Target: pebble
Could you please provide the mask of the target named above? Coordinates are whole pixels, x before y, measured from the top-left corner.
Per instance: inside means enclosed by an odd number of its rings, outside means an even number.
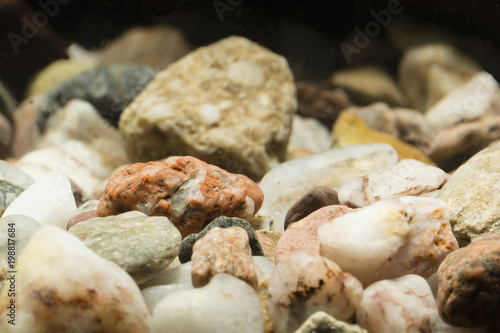
[[[478,238],[487,234],[496,232],[500,232],[500,165],[498,162],[500,158],[500,145],[497,144],[482,150],[455,171],[438,195],[438,198],[443,200],[448,204],[450,212],[450,223],[454,233],[461,247],[466,245]]]
[[[500,233],[494,233],[479,239],[473,243],[452,253],[446,257],[439,268],[438,275],[439,281],[437,302],[440,314],[444,321],[455,326],[472,328],[486,326],[500,326],[498,315],[500,311]],[[491,332],[496,331],[491,328]]]
[[[199,288],[175,291],[169,294],[159,301],[153,311],[153,328],[152,332],[157,333],[163,332],[176,333],[218,333],[222,332],[235,333],[243,332],[252,333],[262,333],[264,329],[261,302],[255,290],[246,283],[228,274],[221,273],[214,276],[206,286]]]
[[[453,170],[459,167],[475,154],[496,140],[500,139],[500,116],[485,116],[475,120],[462,123],[441,131],[434,136],[432,149],[429,152],[429,157],[433,159],[439,166],[446,170]]]
[[[0,179],[8,182],[14,185],[25,189],[34,183],[34,179],[18,168],[3,160],[0,160]]]
[[[36,180],[40,179],[46,172],[56,172],[66,176],[82,190],[85,197],[91,197],[94,187],[98,185],[101,180],[107,176],[109,169],[105,164],[102,157],[99,153],[93,146],[78,140],[69,140],[57,146],[42,148],[34,150],[20,158],[14,165]]]
[[[279,240],[282,235],[283,234],[275,231],[270,231],[265,229],[261,229],[256,231],[256,235],[259,242],[261,246],[263,251],[264,257],[268,259],[270,262],[275,263],[276,247]]]
[[[315,211],[297,222],[293,223],[284,233],[278,242],[276,249],[275,262],[277,263],[296,252],[304,252],[310,255],[320,256],[320,241],[318,235],[318,231],[319,227],[325,224],[334,218],[338,217],[356,210],[340,205],[329,205]]]
[[[259,186],[263,191],[265,200],[258,215],[263,216],[269,216],[273,221],[272,231],[283,232],[286,213],[295,202],[316,186],[326,186],[336,190],[353,179],[395,164],[398,158],[396,151],[388,145],[377,143],[376,144],[356,145],[328,151],[322,154],[314,155],[290,161],[282,164],[268,172],[260,182]]]
[[[7,261],[13,261],[8,259],[8,252],[9,238],[15,240],[15,262],[17,262],[24,249],[35,232],[42,227],[42,225],[30,217],[22,215],[13,215],[0,218],[0,255]],[[10,237],[9,228],[14,228],[15,232],[15,237]],[[12,269],[8,269],[10,272]]]
[[[426,281],[422,277],[415,275],[406,275],[396,279],[379,281],[371,285],[364,290],[361,303],[356,313],[356,323],[371,333],[383,333],[387,332],[410,333],[416,332],[431,333],[438,320],[438,313],[436,304],[429,286]]]
[[[68,102],[73,99],[81,99],[86,101],[93,105],[101,114],[103,118],[110,122],[113,126],[117,127],[120,116],[125,107],[146,87],[156,74],[155,70],[149,67],[133,64],[118,64],[116,65],[95,67],[74,76],[58,85],[45,94],[43,99],[38,106],[39,110],[37,120],[38,126],[44,130],[47,121],[53,112],[64,106]]]
[[[444,43],[436,43],[420,46],[416,46],[408,48],[403,56],[399,66],[399,81],[403,90],[414,108],[422,112],[427,110],[440,99],[456,88],[467,82],[471,76],[480,70],[479,65],[454,47]]]
[[[309,82],[296,82],[296,90],[298,102],[298,107],[297,114],[303,117],[308,117],[316,119],[326,126],[329,129],[331,129],[340,112],[353,104],[344,90],[327,86],[321,84]]]
[[[35,98],[27,100],[20,104],[13,113],[14,133],[12,147],[12,156],[15,158],[20,158],[31,151],[35,148],[40,138],[41,132],[37,124],[38,104],[37,100],[41,100],[41,97],[35,97]]]
[[[66,230],[68,230],[80,222],[95,218],[97,217],[97,214],[95,208],[94,210],[86,211],[78,214],[69,219],[69,220],[66,226]]]
[[[172,268],[169,266],[164,270],[152,278],[146,281],[140,285],[141,289],[145,289],[150,288],[156,286],[173,285],[180,284],[188,284],[192,287],[191,271],[192,267],[192,261],[176,266]]]
[[[89,248],[102,257],[115,263],[124,269],[137,283],[141,283],[151,278],[160,272],[178,256],[181,245],[181,235],[175,226],[165,217],[149,217],[137,211],[131,211],[120,215],[101,218],[95,218],[81,222],[72,227],[69,232],[81,240]]]
[[[50,224],[65,229],[68,220],[76,214],[76,205],[70,183],[66,176],[53,172],[48,172],[29,187],[22,193],[8,206],[2,217],[13,215],[24,215],[32,218],[42,224]]]
[[[148,66],[160,70],[166,67],[186,54],[191,50],[189,44],[181,31],[173,27],[164,25],[157,25],[158,26],[132,28],[126,31],[120,36],[114,40],[100,52],[98,63],[102,66],[110,65],[118,63],[133,63]]]
[[[461,123],[474,120],[489,115],[500,115],[500,88],[497,81],[488,73],[483,71],[477,73],[473,76],[463,85],[453,90],[426,111],[425,116],[428,122],[433,128],[437,132],[447,129]]]
[[[245,230],[248,236],[252,255],[257,256],[265,255],[260,244],[255,231],[249,222],[243,219],[234,217],[233,218],[225,216],[219,216],[211,222],[198,233],[189,235],[182,240],[182,245],[179,257],[180,262],[183,263],[190,261],[193,251],[193,246],[196,242],[207,234],[211,230],[217,227],[220,228],[239,227]]]
[[[141,161],[154,160],[173,155],[190,155],[233,172],[242,173],[256,180],[260,179],[266,172],[284,159],[294,113],[297,107],[295,88],[291,72],[285,59],[242,37],[233,36],[194,51],[159,73],[147,88],[124,111],[120,119],[119,127],[131,158]]]
[[[295,151],[302,150],[307,150],[314,154],[318,154],[323,153],[329,149],[330,149],[330,130],[317,120],[312,118],[305,118],[295,114],[293,117],[292,129],[287,148],[287,156]]]
[[[15,330],[22,332],[57,332],[81,330],[87,332],[150,332],[150,316],[139,289],[130,276],[118,266],[94,253],[76,238],[65,231],[48,224],[35,232],[16,263],[17,274],[16,287],[16,313]],[[5,292],[0,295],[1,315],[4,319],[8,312],[7,307],[11,299]],[[1,320],[0,327],[1,332],[14,332],[6,320]]]
[[[363,289],[360,282],[349,273],[344,273],[335,262],[319,256],[313,256],[300,252],[291,255],[278,264],[270,277],[268,286],[269,298],[267,305],[267,311],[273,323],[276,333],[293,332],[311,315],[319,311],[323,311],[339,320],[348,320],[355,312],[361,300]]]
[[[323,186],[318,186],[313,188],[303,196],[296,201],[290,208],[286,214],[284,224],[285,231],[291,224],[304,218],[308,215],[321,208],[327,206],[340,204],[337,192],[329,187]]]
[[[16,107],[16,102],[14,98],[3,82],[0,79],[0,112],[7,120],[12,121],[13,117],[13,114]]]
[[[8,181],[0,179],[0,216],[4,213],[7,208],[25,189],[19,186],[15,185]]]
[[[225,273],[232,275],[246,282],[256,290],[258,283],[257,274],[252,259],[252,254],[249,243],[248,234],[243,228],[237,227],[222,228],[216,227],[209,231],[193,245],[192,268],[191,272],[193,287],[201,287],[206,286],[216,274]]]
[[[318,230],[320,245],[320,254],[337,263],[341,269],[352,274],[362,282],[365,287],[377,281],[384,279],[396,278],[406,274],[417,274],[426,278],[434,273],[445,256],[459,247],[451,231],[447,206],[442,200],[416,197],[404,197],[382,200],[351,213],[338,217],[323,225]]]
[[[12,147],[13,141],[13,129],[12,125],[8,119],[4,115],[0,113],[0,159],[4,159],[11,156]]]
[[[109,182],[99,202],[96,215],[101,217],[118,214],[130,210],[138,210],[150,216],[167,216],[172,223],[179,229],[183,238],[192,233],[196,233],[202,230],[205,225],[217,217],[224,215],[230,217],[239,217],[249,221],[259,209],[263,200],[263,193],[256,184],[245,176],[231,173],[190,156],[173,156],[162,162],[136,163],[115,174]]]
[[[37,95],[45,94],[53,88],[67,80],[93,67],[90,63],[79,61],[72,59],[60,59],[55,61],[54,61],[44,68],[33,77],[26,91],[26,98],[31,98]]]
[[[294,333],[316,333],[321,332],[344,333],[368,333],[368,331],[364,329],[357,325],[351,324],[338,320],[324,312],[318,311],[309,317]]]
[[[179,290],[189,289],[193,289],[192,285],[189,281],[184,283],[178,283],[167,285],[159,285],[146,288],[141,291],[143,297],[148,308],[150,314],[152,315],[155,308],[159,301],[160,301],[169,294]]]
[[[340,203],[352,207],[364,207],[382,199],[388,199],[393,197],[408,196],[419,196],[442,188],[450,177],[447,173],[436,167],[430,166],[416,160],[409,159],[405,159],[394,165],[365,176],[357,178],[346,184],[339,189],[338,196]]]
[[[407,104],[406,99],[400,89],[391,76],[379,67],[371,66],[364,66],[345,69],[337,71],[330,77],[330,82],[336,87],[344,89],[352,100],[358,104],[365,105],[373,102],[380,101],[384,102],[390,105],[402,106]]]
[[[391,145],[397,152],[399,159],[414,159],[433,166],[435,164],[422,152],[416,148],[400,140],[396,137],[382,132],[370,129],[363,121],[362,118],[354,114],[347,112],[342,112],[339,116],[332,131],[332,146],[337,148],[344,147],[351,145],[373,143],[385,143]]]

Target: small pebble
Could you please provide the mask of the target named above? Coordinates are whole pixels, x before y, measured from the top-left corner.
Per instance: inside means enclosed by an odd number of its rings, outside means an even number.
[[[309,317],[294,333],[317,333],[321,332],[344,333],[368,333],[368,331],[364,329],[357,325],[351,324],[338,320],[324,312],[318,311]]]
[[[282,234],[278,232],[266,230],[265,229],[261,229],[256,231],[256,235],[258,240],[261,245],[264,255],[270,262],[275,263],[276,247]]]
[[[252,259],[252,255],[247,234],[245,230],[239,227],[222,228],[216,227],[209,231],[193,245],[192,268],[192,282],[194,287],[204,287],[216,274],[223,273],[230,274],[246,282],[256,290],[258,283],[257,274]]]

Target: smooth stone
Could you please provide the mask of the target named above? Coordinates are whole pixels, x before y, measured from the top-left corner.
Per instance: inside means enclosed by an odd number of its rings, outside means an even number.
[[[133,63],[148,66],[157,70],[161,70],[182,57],[190,51],[190,47],[188,42],[181,31],[171,26],[157,25],[157,26],[133,28],[126,31],[120,36],[114,40],[100,52],[98,63],[101,65],[109,65],[119,63]]]
[[[253,256],[259,256],[264,255],[264,252],[254,229],[250,223],[243,219],[235,217],[219,216],[213,220],[198,233],[189,235],[182,240],[182,245],[179,257],[180,262],[183,263],[190,261],[193,253],[193,247],[196,242],[207,234],[211,230],[217,227],[222,228],[239,227],[243,229],[247,232],[250,244],[251,251]]]
[[[276,248],[275,262],[278,263],[295,252],[304,252],[310,255],[320,256],[320,241],[318,235],[318,231],[319,227],[325,224],[334,218],[336,218],[356,210],[340,205],[331,205],[319,209],[302,219],[294,223],[284,232],[277,245]]]
[[[45,130],[38,143],[37,148],[52,147],[56,147],[61,145],[70,140],[77,140],[82,142],[89,146],[99,154],[107,173],[109,173],[115,168],[128,162],[128,158],[123,145],[119,131],[103,118],[93,105],[88,102],[83,100],[74,99],[69,101],[66,105],[54,112],[47,121]]]
[[[287,153],[296,150],[304,149],[316,154],[320,154],[330,149],[330,130],[317,120],[312,118],[305,118],[298,115],[294,115],[293,118],[292,128],[287,149]]]
[[[10,261],[8,251],[9,242],[8,239],[12,239],[15,243],[15,256],[14,254],[15,259],[13,264],[16,265],[21,254],[35,232],[42,227],[42,225],[30,217],[22,215],[14,215],[0,218],[0,254],[6,261]],[[8,269],[10,272],[16,269]]]
[[[12,147],[13,143],[13,127],[9,120],[2,114],[0,112],[0,159],[5,159],[11,156]]]
[[[280,262],[270,276],[268,285],[269,299],[266,306],[269,316],[274,324],[275,333],[294,332],[310,316],[318,311],[323,311],[339,320],[348,320],[355,312],[361,300],[363,289],[361,283],[349,273],[344,273],[337,264],[330,260],[319,256],[313,256],[299,252],[292,255]]]
[[[7,181],[12,184],[20,187],[25,189],[34,183],[34,179],[20,169],[3,160],[0,160],[0,179]]]
[[[355,179],[341,187],[338,192],[338,197],[341,204],[351,207],[364,207],[383,199],[405,196],[419,196],[442,188],[451,176],[440,169],[412,159],[405,159],[394,165],[378,171]]]
[[[293,117],[297,107],[296,95],[292,75],[285,58],[274,53],[243,37],[232,36],[205,47],[199,48],[160,72],[148,86],[124,111],[120,119],[119,126],[130,158],[140,161],[149,161],[175,155],[190,155],[233,172],[242,173],[255,180],[260,179],[265,173],[284,159]]]
[[[432,333],[438,319],[438,313],[436,304],[429,286],[422,277],[415,275],[406,275],[396,279],[379,281],[366,288],[363,293],[363,297],[360,305],[356,312],[356,323],[371,333],[395,332],[408,333],[418,332],[427,333]]]
[[[400,160],[405,159],[414,159],[433,166],[435,164],[422,152],[416,148],[400,140],[394,136],[378,131],[370,129],[363,121],[362,118],[354,114],[347,112],[342,112],[336,122],[332,131],[332,147],[339,148],[358,144],[377,143],[385,143],[392,146],[396,151]]]
[[[399,66],[399,79],[402,88],[408,97],[413,107],[423,113],[439,100],[451,91],[465,83],[473,75],[480,70],[479,65],[454,47],[450,45],[442,43],[435,43],[433,44],[421,45],[408,48],[405,52]]]
[[[266,278],[271,274],[275,267],[275,264],[265,257],[263,256],[252,256],[252,259],[257,273],[257,277],[259,281]]]
[[[298,107],[297,114],[303,117],[308,117],[316,119],[326,126],[329,129],[331,129],[340,112],[353,104],[344,90],[327,86],[321,84],[308,82],[295,82],[298,102]]]
[[[270,231],[265,229],[261,229],[256,231],[256,235],[259,242],[261,246],[263,251],[264,257],[268,259],[270,262],[275,263],[276,247],[279,240],[282,235],[283,234],[275,231]]]
[[[473,76],[463,85],[453,90],[426,111],[425,116],[430,125],[438,132],[449,128],[461,123],[474,120],[489,115],[500,115],[500,88],[497,81],[491,75],[486,72],[479,72]]]
[[[359,145],[330,150],[322,154],[309,156],[283,163],[266,174],[259,184],[264,194],[265,200],[258,215],[271,217],[273,221],[272,231],[283,232],[286,213],[295,202],[316,186],[326,186],[336,190],[353,179],[395,164],[398,158],[396,151],[388,145],[377,143],[375,144]]]
[[[65,229],[67,221],[76,214],[76,206],[70,182],[66,176],[53,172],[48,172],[29,187],[22,193],[8,206],[2,217],[13,215],[23,215],[28,216],[42,224],[50,224]]]
[[[37,126],[38,102],[42,97],[36,97],[25,101],[18,106],[13,113],[14,133],[12,148],[12,156],[16,158],[20,158],[35,149],[41,135],[41,129]]]
[[[438,165],[447,170],[453,170],[459,167],[475,154],[496,140],[500,139],[500,116],[485,116],[476,120],[462,123],[441,131],[434,136],[432,147],[429,152],[429,157],[433,159]]]
[[[374,102],[374,103],[361,107],[357,106],[353,106],[342,111],[352,113],[362,118],[363,122],[372,129],[392,135],[399,138],[399,131],[398,124],[394,110],[390,108],[390,106],[383,102]]]
[[[100,218],[95,218],[81,222],[73,226],[69,232],[77,237],[89,248],[102,257],[115,263],[124,269],[137,283],[141,283],[151,278],[160,272],[177,257],[181,246],[181,234],[166,217],[149,217],[137,211],[131,211],[119,215]]]
[[[449,324],[462,327],[476,327],[500,325],[500,320],[498,316],[500,312],[500,233],[495,233],[481,238],[473,243],[452,253],[445,258],[438,270],[439,285],[437,301],[440,315]]]
[[[47,147],[34,150],[25,155],[16,162],[15,166],[25,172],[36,180],[40,179],[46,172],[56,172],[65,175],[81,189],[86,197],[90,197],[94,188],[101,180],[107,176],[109,169],[105,164],[102,157],[99,153],[93,146],[77,140],[69,140],[58,146]]]
[[[359,104],[365,105],[373,102],[380,101],[385,102],[390,105],[395,105],[402,106],[408,104],[405,97],[392,77],[379,67],[371,66],[350,68],[337,71],[330,76],[330,82],[336,87],[342,88],[347,92],[351,99]]]
[[[155,70],[149,67],[130,63],[128,64],[119,64],[108,66],[101,66],[95,67],[74,76],[58,85],[46,93],[39,105],[39,111],[37,119],[38,126],[42,129],[45,128],[47,121],[52,114],[72,99],[81,99],[90,103],[99,111],[103,118],[110,122],[113,126],[117,127],[120,116],[122,112],[132,101],[148,84],[153,79],[156,74]]]
[[[478,238],[485,235],[496,232],[500,232],[500,165],[498,162],[500,159],[500,145],[494,145],[490,147],[482,150],[470,159],[453,173],[449,180],[441,190],[437,197],[443,200],[448,204],[450,212],[450,223],[454,233],[461,247],[466,245]]]
[[[199,232],[211,221],[219,216],[238,217],[249,221],[259,209],[263,200],[262,190],[252,181],[244,175],[230,173],[220,168],[190,156],[173,156],[162,162],[136,163],[116,173],[109,182],[99,202],[97,209],[97,215],[102,217],[110,215],[114,215],[131,210],[137,210],[151,216],[167,216],[172,223],[176,226],[184,237],[190,234]]]
[[[141,291],[143,297],[148,308],[150,314],[152,315],[155,307],[163,298],[172,293],[179,290],[189,289],[193,289],[192,283],[188,282],[183,283],[179,283],[167,285],[159,285],[146,288]]]
[[[417,274],[426,278],[434,273],[445,256],[459,247],[453,235],[449,223],[449,215],[446,203],[437,199],[414,197],[404,197],[392,199],[385,199],[351,213],[338,217],[323,225],[317,230],[320,242],[320,254],[337,263],[341,269],[352,274],[362,282],[365,287],[377,281],[384,279],[396,278],[406,274]]]
[[[172,268],[169,266],[164,270],[152,278],[146,281],[140,285],[141,289],[145,290],[144,289],[156,286],[167,285],[184,284],[188,284],[192,286],[191,271],[192,267],[192,263],[191,261]]]
[[[98,200],[92,199],[83,203],[79,206],[78,207],[77,212],[81,213],[90,211],[95,210],[96,210],[98,204]]]
[[[81,330],[87,332],[150,332],[150,316],[139,289],[131,277],[117,265],[99,256],[89,249],[76,238],[65,231],[48,224],[35,232],[26,246],[17,263],[16,298],[16,332],[57,332]],[[8,295],[8,289],[4,288],[0,296],[1,309],[6,309],[11,299]],[[1,332],[13,332],[6,320],[1,320],[0,326]],[[5,318],[9,310],[4,310],[0,315]]]
[[[26,91],[26,98],[30,98],[34,96],[46,93],[53,88],[76,75],[85,71],[91,68],[92,64],[72,59],[60,59],[51,63],[36,74],[32,79]]]
[[[180,290],[169,294],[158,302],[153,312],[153,332],[158,333],[162,332],[177,333],[218,333],[222,332],[237,333],[244,331],[250,333],[262,333],[264,329],[261,303],[254,289],[244,282],[228,274],[217,274],[205,287],[188,290]]]
[[[25,189],[22,187],[15,185],[8,181],[0,179],[0,216],[4,213],[7,208]]]
[[[83,212],[76,215],[69,219],[68,224],[67,222],[66,230],[68,230],[80,222],[95,218],[97,217],[97,214],[95,208],[94,210]]]
[[[284,224],[285,231],[292,223],[299,221],[308,215],[321,208],[327,206],[340,204],[337,193],[335,190],[325,186],[318,186],[313,188],[303,196],[296,201],[290,208],[286,214]]]
[[[258,283],[257,273],[252,258],[252,253],[250,248],[248,236],[245,230],[239,227],[222,228],[216,227],[207,232],[206,235],[199,239],[193,246],[192,265],[192,269],[191,274],[193,286],[197,288],[207,285],[216,274],[223,273],[229,274],[238,278],[246,282],[256,290]]]
[[[351,324],[338,320],[324,312],[318,311],[309,317],[294,333],[368,333],[368,331],[364,329],[357,325]]]

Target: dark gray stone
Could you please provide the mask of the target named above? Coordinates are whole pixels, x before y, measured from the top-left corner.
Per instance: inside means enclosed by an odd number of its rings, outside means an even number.
[[[221,216],[211,221],[201,232],[194,234],[190,234],[182,241],[181,250],[179,256],[180,263],[185,263],[191,260],[193,246],[196,241],[201,238],[210,230],[216,227],[223,228],[228,228],[234,226],[240,227],[247,231],[253,256],[263,256],[264,254],[263,250],[252,225],[247,221],[242,218]]]
[[[339,205],[338,195],[336,191],[328,187],[323,186],[319,186],[312,189],[293,204],[288,211],[285,217],[284,228],[287,229],[289,225],[302,219],[313,212],[323,207],[331,205]]]
[[[132,101],[149,83],[156,76],[156,71],[150,67],[133,64],[119,64],[121,65],[102,66],[93,68],[77,75],[55,87],[47,93],[44,99],[39,106],[37,122],[38,126],[43,130],[47,120],[53,112],[62,107],[72,99],[78,98],[87,101],[93,105],[105,119],[109,121],[113,126],[117,127],[119,119],[121,113]]]

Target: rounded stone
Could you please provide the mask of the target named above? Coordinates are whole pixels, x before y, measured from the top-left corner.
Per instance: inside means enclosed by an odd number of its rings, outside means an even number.
[[[439,284],[437,302],[439,311],[442,318],[451,325],[465,327],[480,327],[499,323],[500,303],[500,233],[495,233],[484,237],[465,247],[450,253],[443,261],[438,271]]]

